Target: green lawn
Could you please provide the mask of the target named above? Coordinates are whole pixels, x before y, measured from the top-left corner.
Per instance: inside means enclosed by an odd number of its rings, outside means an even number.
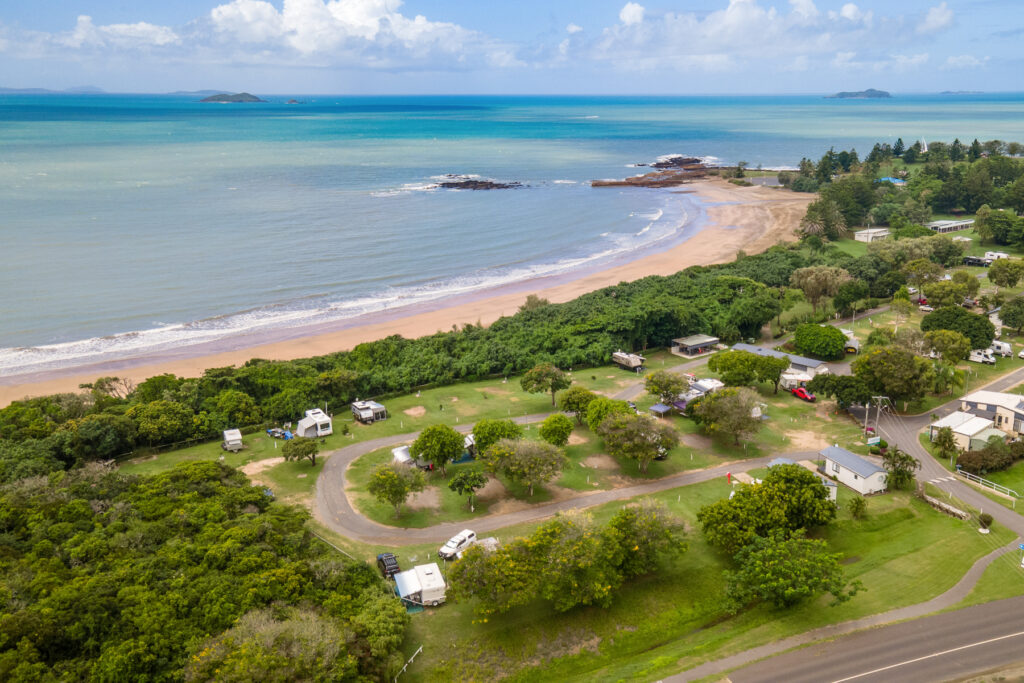
[[[834,608],[823,598],[788,612],[759,607],[729,618],[720,607],[727,561],[706,545],[698,531],[691,532],[689,550],[676,561],[665,563],[656,573],[625,588],[610,609],[582,608],[560,615],[538,602],[484,622],[474,619],[471,603],[447,605],[441,610],[415,615],[404,647],[409,655],[422,643],[425,649],[408,671],[411,681],[476,680],[492,677],[494,671],[505,671],[512,680],[533,681],[611,680],[653,678],[816,627],[927,600],[954,585],[975,560],[1011,539],[1011,533],[998,529],[988,536],[979,535],[973,522],[963,522],[941,515],[904,492],[869,498],[869,519],[854,522],[842,507],[839,520],[821,536],[843,557],[850,577],[860,579],[868,589],[849,602]],[[667,491],[654,496],[696,528],[695,513],[703,505],[727,495],[729,487],[723,480]],[[437,551],[432,546],[402,549],[410,561]],[[598,521],[607,518],[624,503],[613,503],[592,510]],[[498,538],[508,538],[527,531],[530,526],[498,531]],[[855,494],[841,488],[841,505]],[[445,628],[437,628],[437,618],[444,618]]]
[[[1022,566],[1021,551],[1009,553],[996,559],[985,571],[979,581],[966,598],[948,611],[1001,599],[1024,595],[1024,570]]]
[[[831,246],[840,251],[855,258],[868,254],[867,243],[858,241],[852,238],[844,238],[830,243]]]

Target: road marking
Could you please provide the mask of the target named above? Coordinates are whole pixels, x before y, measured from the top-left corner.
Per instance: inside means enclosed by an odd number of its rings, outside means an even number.
[[[1024,631],[994,638],[938,652],[877,669],[834,681],[832,683],[842,683],[903,666],[932,658],[999,641],[1024,635]]]

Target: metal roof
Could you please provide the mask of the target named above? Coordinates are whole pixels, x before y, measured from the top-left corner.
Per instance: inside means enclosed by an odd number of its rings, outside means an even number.
[[[746,351],[763,356],[769,356],[777,358],[786,358],[792,363],[809,367],[816,368],[826,363],[826,361],[816,360],[766,348],[742,343],[733,344],[732,350]]]
[[[961,401],[989,405],[997,405],[1018,412],[1024,413],[1024,397],[1018,394],[989,391],[981,390],[963,397]]]
[[[697,334],[682,338],[673,340],[673,343],[688,346],[693,346],[720,342],[719,338],[702,334]]]
[[[652,405],[649,410],[654,412],[663,413],[661,414],[667,413],[671,411],[671,407],[661,403],[657,403]]]
[[[865,459],[843,448],[836,446],[830,446],[819,452],[825,458],[832,461],[862,477],[866,478],[878,473],[885,473],[884,469]]]

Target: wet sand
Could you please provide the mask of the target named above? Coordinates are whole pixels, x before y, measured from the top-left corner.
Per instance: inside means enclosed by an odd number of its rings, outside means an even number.
[[[691,266],[730,262],[741,249],[749,254],[761,252],[781,241],[793,241],[800,220],[814,195],[760,187],[739,187],[716,178],[683,186],[676,191],[691,192],[705,204],[708,219],[706,227],[693,237],[668,250],[558,284],[537,281],[535,290],[521,284],[484,294],[472,300],[437,306],[424,312],[423,307],[410,307],[408,311],[392,312],[389,319],[291,339],[213,353],[194,348],[90,366],[3,378],[0,385],[0,407],[22,398],[78,390],[79,385],[109,374],[138,381],[157,374],[170,373],[187,377],[200,375],[209,368],[241,364],[251,358],[290,360],[350,349],[357,344],[396,334],[413,339],[467,323],[488,325],[504,315],[513,315],[529,294],[536,294],[555,303],[566,302],[590,291],[651,275],[669,275]]]

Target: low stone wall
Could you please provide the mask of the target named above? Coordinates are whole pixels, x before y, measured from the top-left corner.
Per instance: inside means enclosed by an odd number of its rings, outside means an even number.
[[[963,520],[967,520],[971,518],[970,514],[953,506],[948,504],[941,500],[927,495],[923,495],[923,499],[931,506],[939,511],[949,515]]]

